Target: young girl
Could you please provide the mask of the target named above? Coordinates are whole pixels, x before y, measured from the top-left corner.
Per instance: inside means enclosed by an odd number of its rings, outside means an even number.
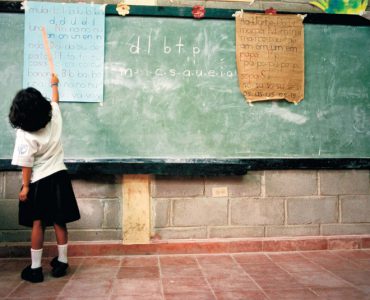
[[[62,120],[59,106],[58,77],[53,74],[51,79],[52,97],[51,103],[43,97],[39,91],[33,88],[29,88],[19,91],[16,95],[10,108],[9,119],[12,126],[17,129],[12,164],[22,166],[22,186],[19,196],[19,224],[25,226],[32,227],[31,236],[31,258],[32,264],[26,267],[21,274],[22,279],[32,282],[43,282],[43,276],[41,264],[45,226],[54,226],[58,249],[58,256],[51,261],[52,273],[54,277],[64,276],[68,267],[67,250],[68,235],[66,223],[78,220],[80,216],[72,186],[63,161],[64,155],[61,142]]]

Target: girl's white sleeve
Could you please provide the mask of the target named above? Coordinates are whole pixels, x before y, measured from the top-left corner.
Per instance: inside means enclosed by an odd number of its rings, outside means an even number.
[[[13,158],[11,163],[12,165],[16,165],[24,167],[32,167],[34,163],[34,155],[37,151],[37,144],[36,140],[33,140],[27,133],[22,130],[18,129],[17,132],[16,136],[16,140],[13,154]]]

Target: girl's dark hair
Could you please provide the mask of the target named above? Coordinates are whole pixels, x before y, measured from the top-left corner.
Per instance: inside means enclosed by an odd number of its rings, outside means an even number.
[[[20,128],[25,131],[33,132],[45,127],[51,119],[52,115],[52,109],[51,105],[48,100],[44,98],[40,92],[36,88],[29,87],[18,92],[14,98],[12,104],[10,108],[9,117],[10,124],[15,128]]]

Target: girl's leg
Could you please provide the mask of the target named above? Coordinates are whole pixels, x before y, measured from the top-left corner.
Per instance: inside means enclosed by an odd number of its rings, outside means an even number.
[[[68,241],[68,231],[66,225],[62,225],[54,223],[54,228],[57,242],[58,250],[58,261],[66,264],[68,261],[67,253]]]
[[[41,220],[34,220],[31,235],[31,257],[32,263],[31,268],[34,269],[41,267],[42,252],[43,250],[44,234],[45,228],[42,223]]]
[[[44,236],[45,227],[43,225],[41,221],[42,220],[35,220],[34,222],[33,220],[33,225],[31,235],[31,248],[35,250],[38,250],[43,248]]]
[[[40,220],[34,220],[31,235],[31,258],[32,264],[28,266],[23,270],[21,274],[21,278],[28,281],[36,283],[37,282],[42,282],[44,279],[42,271],[41,263],[43,247],[44,237],[44,232],[45,228]]]

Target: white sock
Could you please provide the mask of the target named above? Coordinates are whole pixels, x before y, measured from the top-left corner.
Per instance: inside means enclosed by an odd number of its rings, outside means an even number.
[[[65,263],[69,263],[68,262],[67,252],[68,244],[60,245],[59,244],[57,245],[58,249],[58,261]]]
[[[41,267],[41,262],[43,249],[36,249],[36,250],[31,248],[31,262],[32,260],[31,268],[34,269]]]

